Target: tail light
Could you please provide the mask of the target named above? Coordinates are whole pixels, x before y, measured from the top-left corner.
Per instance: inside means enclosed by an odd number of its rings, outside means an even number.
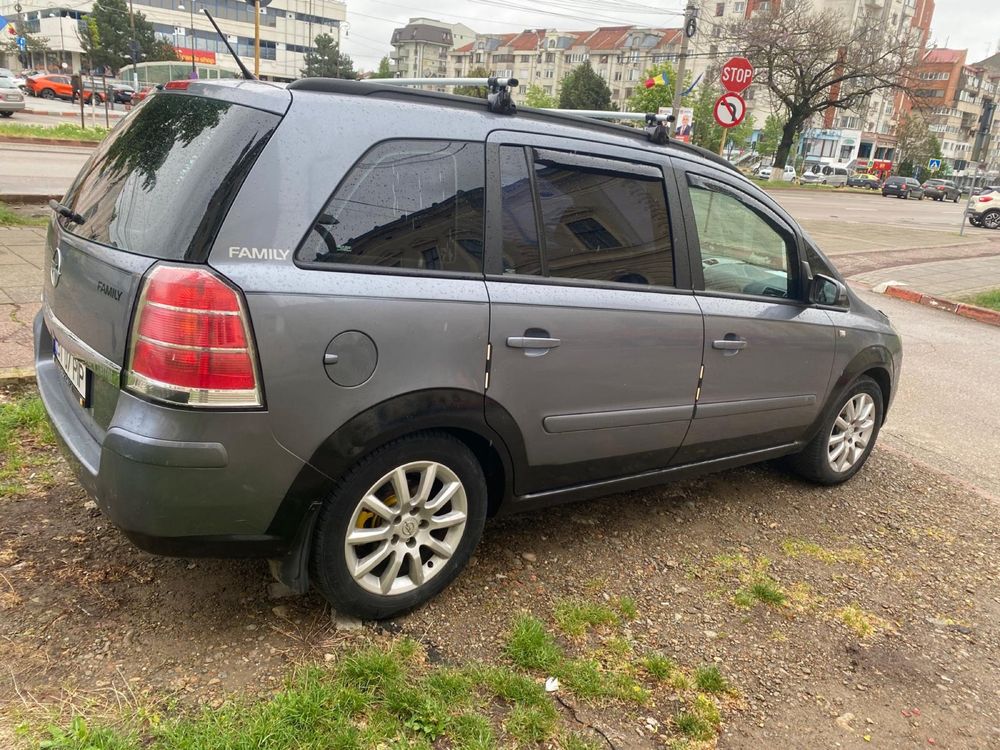
[[[908,185],[906,183],[902,183],[904,184],[901,184],[900,189],[904,191],[908,189]]]
[[[127,379],[129,389],[150,398],[171,403],[202,407],[258,407],[262,405],[259,376],[247,312],[241,294],[208,269],[201,267],[184,267],[159,265],[145,278],[133,324]]]
[[[981,196],[983,197],[979,197],[978,202],[983,203],[990,202],[993,200],[992,196]]]

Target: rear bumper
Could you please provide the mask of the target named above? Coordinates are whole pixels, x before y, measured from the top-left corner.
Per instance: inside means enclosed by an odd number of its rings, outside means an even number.
[[[125,392],[117,393],[110,421],[104,429],[76,400],[67,379],[52,357],[52,337],[41,313],[34,321],[35,364],[38,388],[61,448],[83,488],[94,498],[103,513],[139,547],[158,554],[218,557],[279,557],[289,550],[296,524],[287,522],[275,533],[274,518],[304,464],[278,444],[271,433],[267,412],[193,411],[152,404]]]

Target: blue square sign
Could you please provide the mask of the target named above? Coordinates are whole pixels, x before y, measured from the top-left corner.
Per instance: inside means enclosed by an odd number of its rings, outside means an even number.
[[[929,159],[928,165],[928,169],[932,171],[940,170],[941,166],[941,159]]]

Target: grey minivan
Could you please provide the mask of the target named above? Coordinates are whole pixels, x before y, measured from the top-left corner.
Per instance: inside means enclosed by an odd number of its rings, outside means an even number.
[[[313,581],[336,609],[372,619],[394,615],[427,600],[454,579],[476,548],[488,516],[645,487],[687,476],[782,457],[799,474],[824,485],[844,482],[866,463],[895,393],[901,366],[901,342],[885,317],[851,292],[811,239],[774,200],[718,157],[692,146],[647,138],[644,130],[530,109],[498,114],[479,100],[363,82],[305,79],[285,88],[254,81],[175,81],[137,107],[97,148],[69,190],[48,228],[43,307],[34,327],[38,389],[77,476],[107,517],[141,548],[166,555],[267,557],[275,576],[300,592]]]

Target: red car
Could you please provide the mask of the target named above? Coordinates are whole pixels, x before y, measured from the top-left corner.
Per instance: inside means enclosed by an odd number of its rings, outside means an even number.
[[[133,104],[139,102],[163,88],[163,84],[147,85],[133,94],[132,101]]]
[[[46,99],[58,98],[68,100],[73,100],[72,76],[57,74],[43,74],[30,77],[26,79],[26,85],[30,93],[35,96]],[[85,87],[83,94],[85,103],[90,103],[93,93],[91,89]],[[96,95],[98,102],[104,102],[104,96],[99,91]]]

